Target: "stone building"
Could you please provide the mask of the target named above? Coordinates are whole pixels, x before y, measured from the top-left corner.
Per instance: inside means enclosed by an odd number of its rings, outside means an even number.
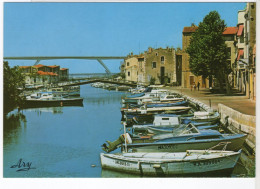
[[[247,3],[247,17],[249,30],[248,35],[249,41],[249,51],[248,49],[249,56],[248,54],[249,60],[249,93],[248,91],[249,98],[253,99],[251,100],[256,100],[256,3],[254,2],[249,2],[251,3]]]
[[[148,84],[153,81],[157,84],[176,84],[176,59],[175,48],[160,48],[156,49],[150,48],[142,54],[138,55],[134,55],[132,54],[128,56],[125,60],[125,73],[127,81],[132,81],[136,82],[140,84]]]
[[[194,25],[190,27],[184,27],[182,34],[182,47],[183,52],[181,53],[182,57],[182,81],[181,86],[185,88],[189,88],[194,85],[195,82],[196,86],[199,81],[200,85],[203,88],[208,88],[210,84],[208,78],[204,78],[201,76],[196,76],[192,73],[190,72],[189,63],[189,55],[185,51],[189,45],[192,34],[199,28]],[[232,67],[235,62],[236,58],[236,48],[234,44],[234,43],[236,39],[237,27],[227,27],[223,33],[224,39],[225,37],[225,42],[227,46],[229,49],[230,58],[229,59],[231,66]],[[234,76],[230,74],[230,81],[234,80]]]
[[[232,70],[232,72],[229,76],[229,82],[233,88],[234,86],[235,88],[236,80],[236,76],[234,70],[234,69],[236,62],[236,44],[237,38],[236,36],[238,31],[238,27],[227,27],[223,33],[223,34],[225,41],[226,44],[228,48],[229,56],[228,61],[230,62],[230,66]]]
[[[246,94],[246,96],[254,100],[256,96],[256,80],[255,63],[256,31],[256,3],[247,3],[247,6],[245,10],[238,11],[238,27],[237,38],[238,38],[236,47],[237,49],[237,57],[236,72],[237,80],[236,87],[242,92]]]
[[[182,58],[182,81],[181,86],[185,88],[189,88],[194,85],[195,82],[196,86],[199,81],[200,83],[202,88],[208,87],[209,86],[209,82],[206,78],[202,78],[202,76],[196,76],[190,72],[189,63],[189,57],[188,53],[185,52],[188,47],[189,46],[192,33],[194,33],[197,29],[198,28],[194,25],[190,27],[184,27],[182,34],[182,51],[183,49]]]
[[[176,60],[175,49],[173,48],[164,48],[166,49],[160,48],[156,49],[150,48],[144,54],[144,68],[145,76],[144,81],[145,83],[149,83],[153,77],[155,80],[155,84],[169,84],[176,83]]]
[[[138,80],[138,60],[137,55],[133,55],[133,53],[129,54],[125,60],[124,73],[125,71],[125,79],[126,81],[130,81],[137,82]]]

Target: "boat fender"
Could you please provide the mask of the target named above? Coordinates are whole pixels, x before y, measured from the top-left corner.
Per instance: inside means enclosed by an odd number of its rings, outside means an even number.
[[[137,165],[139,170],[141,170],[142,166],[141,168],[141,162],[139,160]]]
[[[132,144],[132,140],[129,134],[130,133],[125,133],[127,134],[123,134],[123,137],[127,139],[126,140],[127,144]]]

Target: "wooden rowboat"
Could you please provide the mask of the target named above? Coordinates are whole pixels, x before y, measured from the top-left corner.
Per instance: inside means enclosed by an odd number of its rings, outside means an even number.
[[[129,153],[107,154],[101,153],[100,155],[102,168],[106,169],[110,169],[118,171],[136,174],[148,176],[171,176],[178,175],[208,173],[212,172],[225,171],[232,171],[238,160],[241,153],[241,149],[237,152],[229,151],[198,150],[197,150],[187,150],[186,152],[168,153]]]

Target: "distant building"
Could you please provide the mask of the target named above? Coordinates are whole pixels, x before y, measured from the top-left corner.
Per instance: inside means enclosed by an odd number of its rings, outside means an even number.
[[[22,70],[22,74],[26,75],[25,76],[25,82],[26,84],[41,85],[45,85],[53,83],[56,83],[63,80],[63,81],[68,79],[68,70],[69,69],[65,68],[60,69],[60,66],[55,65],[53,66],[48,66],[40,64],[33,66],[22,66],[18,67]]]
[[[137,55],[133,55],[133,53],[129,54],[125,60],[124,70],[125,74],[125,79],[126,81],[130,81],[137,82],[138,80],[138,60]]]

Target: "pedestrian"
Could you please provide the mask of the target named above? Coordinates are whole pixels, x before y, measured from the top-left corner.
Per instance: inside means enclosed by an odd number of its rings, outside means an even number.
[[[198,82],[197,87],[198,87],[198,91],[199,91],[200,83],[201,82]]]
[[[194,91],[196,91],[196,85],[194,81]]]

